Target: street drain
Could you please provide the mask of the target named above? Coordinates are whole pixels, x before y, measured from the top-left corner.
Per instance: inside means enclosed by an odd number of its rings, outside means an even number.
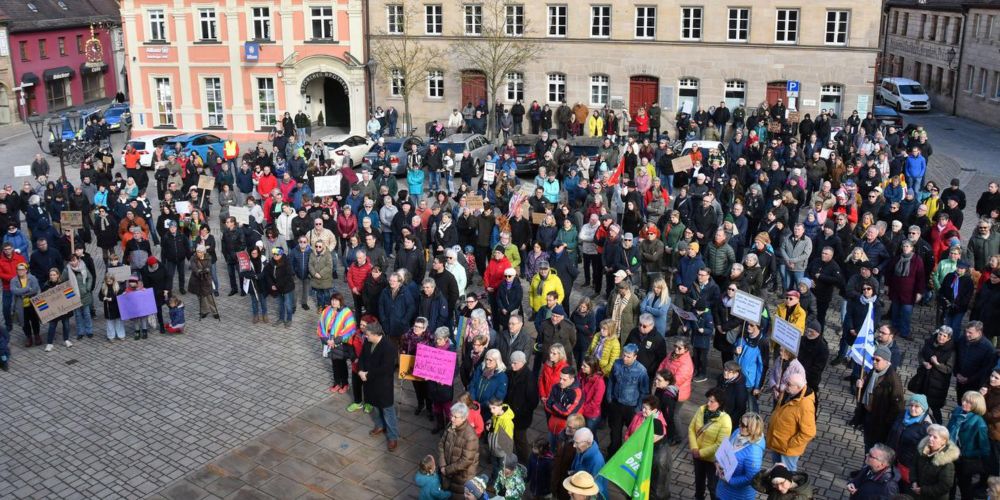
[[[78,360],[76,359],[70,359],[65,362],[66,365],[72,365],[78,363]]]

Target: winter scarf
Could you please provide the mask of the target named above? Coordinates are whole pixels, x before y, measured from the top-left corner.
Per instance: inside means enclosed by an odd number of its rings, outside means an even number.
[[[910,270],[910,265],[912,258],[916,253],[911,251],[909,254],[905,253],[901,253],[895,267],[895,272],[898,277],[905,277],[909,276]]]

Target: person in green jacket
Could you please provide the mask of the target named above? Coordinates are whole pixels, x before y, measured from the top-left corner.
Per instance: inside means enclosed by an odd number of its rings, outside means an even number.
[[[516,269],[520,269],[521,259],[520,252],[517,245],[512,244],[510,232],[501,232],[499,236],[499,243],[504,249],[504,254],[510,263],[512,268]]]
[[[568,217],[563,220],[562,226],[557,233],[556,241],[560,241],[565,242],[567,246],[566,250],[571,258],[573,262],[578,262],[579,255],[577,251],[578,247],[578,231],[572,220]]]
[[[954,245],[949,250],[948,257],[939,261],[932,274],[931,275],[931,280],[935,291],[939,289],[944,277],[953,272],[954,272],[957,267],[957,263],[961,260],[962,250],[960,246]]]

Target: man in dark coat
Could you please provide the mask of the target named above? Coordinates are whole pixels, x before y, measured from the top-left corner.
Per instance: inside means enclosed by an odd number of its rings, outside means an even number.
[[[162,309],[170,295],[172,285],[172,281],[165,269],[155,257],[151,256],[147,258],[147,264],[141,271],[141,277],[144,288],[153,288],[156,307],[156,314],[160,333],[165,333]]]
[[[373,429],[369,432],[369,436],[386,435],[388,452],[396,451],[399,436],[396,411],[394,404],[394,385],[396,365],[398,357],[397,348],[384,338],[384,333],[378,324],[368,324],[365,330],[365,340],[359,360],[359,370],[358,375],[362,381],[366,402],[376,409],[370,415],[374,425]]]
[[[493,298],[495,306],[495,310],[492,317],[494,329],[498,332],[505,332],[509,324],[508,320],[516,315],[522,314],[523,294],[523,289],[521,284],[516,277],[516,270],[513,268],[509,268],[504,271],[504,279],[494,292]]]
[[[816,299],[817,318],[821,331],[825,326],[827,313],[835,292],[844,287],[843,276],[839,265],[835,260],[836,249],[828,246],[821,249],[820,258],[810,263],[806,274],[816,283],[813,292]]]
[[[402,249],[398,253],[394,264],[396,269],[400,269],[404,268],[409,270],[414,282],[422,281],[426,272],[426,263],[423,250],[417,244],[417,240],[413,235],[404,237]]]
[[[822,326],[817,320],[807,321],[806,329],[801,340],[797,359],[801,362],[804,369],[807,387],[813,391],[818,411],[819,397],[819,386],[829,358],[829,348],[826,340],[822,335]]]
[[[168,230],[163,236],[161,242],[161,252],[160,259],[162,260],[168,276],[168,289],[171,289],[173,285],[173,278],[176,274],[181,295],[186,294],[185,285],[185,264],[191,253],[190,246],[190,239],[186,235],[179,231],[176,223],[168,220],[167,224]]]
[[[449,319],[453,315],[454,309],[459,297],[458,287],[456,279],[452,273],[446,269],[446,259],[444,255],[439,255],[431,261],[432,268],[428,275],[436,282],[436,288],[445,296]]]
[[[954,371],[956,382],[956,399],[960,401],[965,392],[977,390],[982,387],[987,387],[990,373],[996,361],[996,355],[991,342],[983,336],[983,324],[979,321],[969,321],[964,332],[954,331],[953,336],[955,340],[956,352]]]
[[[904,388],[895,367],[891,362],[892,354],[888,347],[880,346],[875,349],[872,364],[873,368],[866,371],[864,377],[857,382],[857,388],[860,395],[852,424],[863,428],[863,437],[866,450],[875,444],[885,442],[892,424],[903,408]]]
[[[579,268],[573,257],[566,251],[567,247],[567,243],[560,240],[556,240],[553,246],[554,250],[550,258],[550,267],[556,271],[557,275],[561,282],[564,291],[562,305],[566,310],[570,310],[569,303],[573,284],[576,280],[579,273]]]
[[[527,463],[527,458],[530,454],[530,449],[527,438],[527,433],[532,423],[534,412],[540,401],[537,390],[537,383],[527,365],[526,353],[530,350],[521,351],[517,350],[510,353],[504,360],[508,367],[508,389],[504,401],[514,413],[514,427],[513,438],[515,449],[515,453],[522,463]],[[520,336],[525,337],[530,347],[531,340],[526,332],[521,332]],[[513,316],[511,322],[516,321]]]
[[[728,414],[733,422],[739,423],[747,409],[748,395],[745,378],[741,372],[741,365],[736,361],[730,360],[723,364],[723,373],[718,376],[717,383],[717,388],[723,392],[722,407],[724,411]]]
[[[655,322],[652,314],[644,313],[639,316],[638,324],[628,335],[626,344],[635,344],[638,348],[636,360],[646,368],[649,380],[654,380],[656,371],[667,354],[666,343],[664,339],[655,329]]]

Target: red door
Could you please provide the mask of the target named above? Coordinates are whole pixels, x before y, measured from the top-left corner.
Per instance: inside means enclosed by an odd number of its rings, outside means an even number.
[[[783,103],[787,106],[787,100],[786,95],[787,83],[783,81],[781,82],[772,82],[768,83],[766,96],[767,102],[769,107],[777,103],[778,99],[781,99]]]
[[[486,87],[486,78],[483,73],[474,71],[467,71],[462,73],[462,102],[463,106],[468,103],[472,103],[474,107],[479,104],[480,100],[485,100],[487,96]]]
[[[654,102],[658,102],[658,95],[659,79],[654,77],[644,76],[633,76],[630,80],[629,108],[630,117],[635,117],[640,107],[649,108]]]

